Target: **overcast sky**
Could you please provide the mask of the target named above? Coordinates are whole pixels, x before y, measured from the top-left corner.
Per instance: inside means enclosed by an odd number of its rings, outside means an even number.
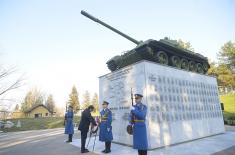
[[[129,35],[138,40],[154,39],[158,40],[167,36],[173,39],[181,39],[184,41],[189,41],[197,53],[200,53],[212,60],[216,60],[216,54],[224,43],[230,40],[235,41],[235,1],[229,0],[181,0],[177,1],[167,0],[162,1],[152,0],[139,1],[133,0],[121,0],[117,1],[103,0],[22,0],[0,0],[0,53],[1,57],[0,64],[4,66],[17,66],[19,75],[25,73],[26,81],[26,85],[19,90],[9,94],[9,97],[13,97],[20,101],[22,100],[29,89],[36,87],[47,94],[51,93],[58,105],[64,106],[73,85],[77,87],[81,99],[85,90],[98,93],[98,77],[109,72],[106,66],[106,61],[112,57],[119,54],[124,51],[134,48],[135,44],[86,18],[79,13],[82,9],[88,12]]]

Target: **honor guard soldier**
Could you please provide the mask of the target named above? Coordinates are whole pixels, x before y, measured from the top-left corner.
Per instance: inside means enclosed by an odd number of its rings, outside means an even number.
[[[112,124],[112,113],[108,107],[109,103],[107,101],[103,101],[103,105],[102,103],[103,110],[100,112],[101,118],[99,128],[100,126],[99,141],[105,142],[105,149],[101,152],[106,153],[110,153],[111,151],[111,141],[113,140],[112,129],[111,122]]]
[[[138,150],[138,154],[141,155],[147,155],[147,150],[148,146],[147,137],[146,125],[145,121],[146,117],[147,109],[146,105],[142,104],[142,99],[143,95],[139,94],[135,94],[134,96],[135,98],[135,102],[136,104],[131,107],[131,115],[132,121],[130,122],[133,126],[133,148]]]
[[[68,108],[68,110],[65,115],[64,126],[65,124],[65,134],[68,134],[68,140],[65,142],[72,142],[72,138],[74,133],[73,118],[74,114],[73,113],[73,107],[70,105]]]
[[[91,115],[91,112],[94,111],[94,106],[91,105],[83,111],[81,117],[80,123],[78,129],[79,130],[81,131],[81,153],[85,153],[89,152],[89,150],[85,148],[86,141],[87,135],[89,128],[89,127],[91,123],[94,127],[95,126],[97,125],[94,119]]]

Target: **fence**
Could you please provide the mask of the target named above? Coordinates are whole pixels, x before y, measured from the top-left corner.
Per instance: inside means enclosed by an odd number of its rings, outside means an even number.
[[[219,91],[220,95],[228,94],[232,94],[235,93],[235,86],[218,86]]]

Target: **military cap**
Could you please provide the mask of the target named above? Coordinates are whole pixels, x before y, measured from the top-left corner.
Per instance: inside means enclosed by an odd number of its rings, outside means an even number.
[[[142,99],[143,95],[139,94],[138,94],[133,95],[137,98],[137,97],[141,97]]]
[[[103,101],[103,104],[105,104],[109,105],[109,102],[105,101]]]

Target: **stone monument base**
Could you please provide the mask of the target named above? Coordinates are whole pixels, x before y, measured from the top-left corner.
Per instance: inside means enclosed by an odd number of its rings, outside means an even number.
[[[225,132],[225,133],[204,138],[195,140],[188,142],[183,143],[164,147],[148,151],[148,155],[155,155],[157,154],[164,155],[210,155],[220,151],[224,150],[233,146],[235,146],[235,132]],[[118,144],[112,143],[111,152],[112,155],[118,155],[122,154],[135,155],[137,154],[137,150],[132,149],[132,147],[130,147]],[[94,149],[94,153],[98,154],[102,154],[101,152],[104,148],[104,143],[98,141],[98,135],[96,139],[96,144]],[[69,143],[75,146],[80,148],[81,144],[80,145],[81,139],[74,139],[72,143]],[[92,150],[95,137],[92,137],[88,148],[91,152]]]
[[[131,103],[131,92],[141,94],[144,96],[142,101],[147,107],[146,125],[147,129],[148,145],[148,149],[153,149],[171,145],[219,134],[224,132],[224,124],[222,111],[220,105],[219,97],[216,78],[209,76],[183,70],[146,61],[141,61],[100,77],[99,80],[99,99],[100,107],[103,100],[110,102],[109,107],[112,112],[113,141],[127,145],[132,145],[132,137],[126,131],[126,127],[129,123],[129,118]]]

